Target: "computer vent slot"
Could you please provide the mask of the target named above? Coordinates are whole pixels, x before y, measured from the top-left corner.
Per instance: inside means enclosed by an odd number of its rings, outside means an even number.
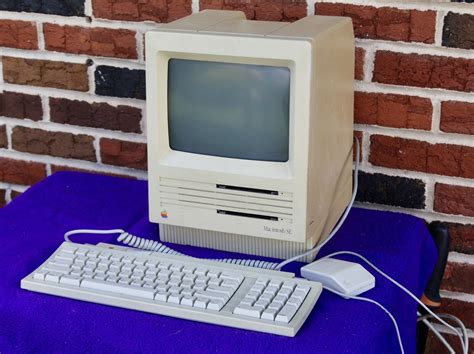
[[[289,258],[302,253],[308,250],[308,246],[304,243],[255,237],[229,233],[212,231],[164,224],[159,224],[160,241],[215,249],[246,254],[258,255],[282,259]],[[310,262],[314,259],[315,254],[302,258],[301,261]]]
[[[223,184],[213,184],[166,178],[161,178],[159,185],[159,198],[161,205],[165,207],[170,205],[213,210],[220,214],[238,217],[250,217],[270,220],[291,222],[293,217],[293,203],[292,194],[266,190],[235,186],[227,186],[230,188],[223,188]]]

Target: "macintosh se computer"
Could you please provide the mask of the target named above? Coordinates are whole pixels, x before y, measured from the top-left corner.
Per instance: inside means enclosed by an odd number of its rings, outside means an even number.
[[[146,35],[147,68],[147,123],[150,221],[160,223],[160,239],[165,241],[278,258],[288,258],[309,250],[327,237],[348,205],[352,190],[354,40],[351,22],[348,18],[313,16],[291,23],[246,21],[243,12],[219,11],[205,11],[174,22]]]
[[[355,295],[374,286],[374,278],[335,260],[312,265],[304,271],[310,281],[279,270],[286,264],[297,259],[312,260],[319,248],[333,236],[345,219],[355,198],[357,178],[352,181],[354,42],[351,20],[347,18],[310,16],[293,23],[248,21],[243,12],[208,10],[172,22],[146,34],[147,118],[149,206],[149,221],[159,224],[160,241],[136,236],[121,229],[107,230],[75,229],[65,234],[66,240],[50,258],[20,283],[23,288],[35,291],[186,319],[288,336],[295,336],[314,306],[322,290],[321,282],[314,281],[331,275],[330,268],[349,275],[345,282],[333,281],[347,294]],[[251,259],[229,259],[203,260],[181,254],[159,241],[191,245],[287,260],[280,263]],[[107,244],[85,245],[72,242],[69,237],[79,233],[119,233],[118,241],[138,249]]]

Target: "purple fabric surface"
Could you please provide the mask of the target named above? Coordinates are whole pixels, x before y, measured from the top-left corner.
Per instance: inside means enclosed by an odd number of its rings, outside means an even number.
[[[54,175],[36,185],[0,211],[0,332],[0,353],[44,352],[49,353],[183,352],[244,353],[399,353],[394,327],[387,315],[374,305],[352,300],[345,300],[326,292],[322,294],[306,323],[295,338],[289,338],[194,322],[35,293],[20,289],[20,280],[39,266],[62,243],[64,232],[74,228],[123,228],[140,236],[157,239],[157,227],[147,222],[147,182],[78,173],[62,172]],[[421,295],[436,260],[435,247],[422,220],[408,215],[354,208],[345,224],[331,242],[321,251],[321,255],[340,250],[349,250],[361,253],[412,291]],[[396,317],[407,353],[415,353],[415,332],[416,304],[388,281],[375,274],[376,287],[363,295],[383,303]],[[229,256],[229,253],[183,246],[172,246],[191,255],[211,257]],[[113,241],[109,236],[77,236],[73,240],[92,243]],[[295,263],[284,269],[298,273],[301,264]]]

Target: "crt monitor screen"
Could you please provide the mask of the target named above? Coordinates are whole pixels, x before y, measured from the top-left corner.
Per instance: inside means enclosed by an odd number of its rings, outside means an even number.
[[[168,66],[168,123],[170,148],[177,151],[240,159],[280,162],[288,162],[289,150],[289,120],[290,72],[287,67],[282,67],[177,59],[170,59]]]

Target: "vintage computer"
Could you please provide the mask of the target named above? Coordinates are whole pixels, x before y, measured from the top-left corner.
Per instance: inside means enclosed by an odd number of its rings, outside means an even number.
[[[184,18],[147,33],[146,39],[148,164],[150,220],[160,224],[160,240],[269,257],[288,258],[312,248],[326,238],[350,201],[352,186],[354,41],[351,21],[347,18],[311,16],[292,23],[248,21],[242,12],[208,10]]]
[[[279,271],[286,263],[307,254],[307,261],[311,260],[315,252],[342,224],[355,197],[352,186],[354,40],[351,21],[347,18],[311,16],[292,23],[247,21],[243,13],[236,11],[204,11],[162,26],[146,35],[148,174],[149,194],[149,220],[160,224],[160,240],[138,237],[122,229],[104,230],[79,229],[66,232],[64,243],[37,269],[21,281],[22,288],[39,292],[192,320],[289,336],[295,336],[314,306],[322,290],[322,283],[296,278],[294,273]],[[332,276],[330,268],[347,275],[344,284],[347,295],[373,287],[373,277],[340,263],[334,264],[313,262],[303,272],[311,280]],[[197,259],[180,253],[160,241],[177,243],[286,259],[280,263],[251,259]],[[88,245],[73,243],[69,236],[80,233],[119,234],[117,241],[142,250],[108,244]]]

